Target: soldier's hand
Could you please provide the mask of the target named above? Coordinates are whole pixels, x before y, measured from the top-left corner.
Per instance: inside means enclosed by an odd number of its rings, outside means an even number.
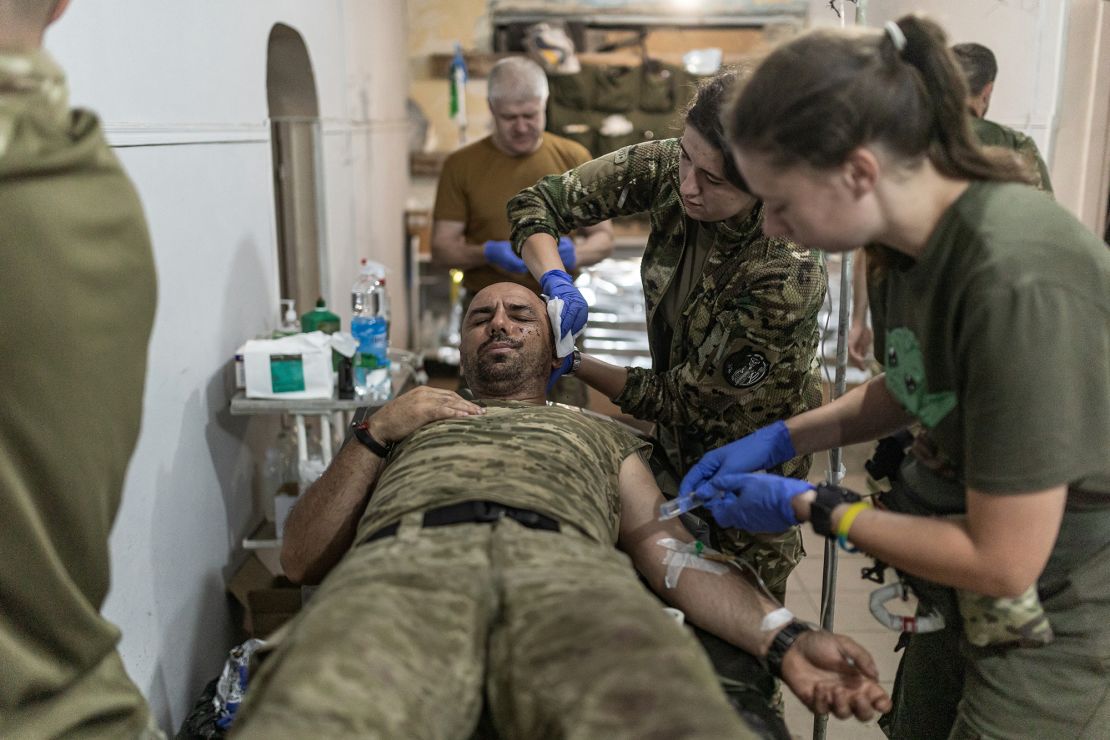
[[[815,714],[831,713],[842,720],[854,716],[862,722],[891,709],[891,699],[878,683],[879,676],[874,661],[868,652],[850,638],[825,631],[810,631],[800,635],[783,657],[782,678],[799,699]]]
[[[373,414],[368,421],[368,430],[373,438],[385,444],[396,443],[424,425],[437,420],[485,414],[484,408],[464,399],[454,391],[426,386],[419,386],[390,401]]]

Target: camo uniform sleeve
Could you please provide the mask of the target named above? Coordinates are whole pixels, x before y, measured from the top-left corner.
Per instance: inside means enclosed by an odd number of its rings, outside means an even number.
[[[513,249],[519,255],[526,239],[533,234],[543,232],[557,238],[576,229],[593,225],[617,216],[649,211],[671,161],[677,157],[677,143],[674,139],[632,145],[591,161],[562,174],[544,177],[535,185],[525,189],[512,198],[507,205],[507,215],[511,225]]]
[[[714,295],[711,301],[692,301],[682,320],[688,322],[687,334],[690,345],[685,361],[662,373],[630,367],[627,385],[614,401],[626,412],[667,425],[687,425],[703,436],[704,449],[711,449],[773,420],[792,415],[809,404],[817,340],[816,317],[825,296],[826,279],[824,263],[816,253],[781,240],[760,238],[746,247],[741,266],[717,284],[712,274],[703,290]]]
[[[1053,195],[1053,189],[1047,167],[1033,139],[1023,134],[1018,137],[1016,149],[1017,153],[1034,177],[1034,184],[1036,188]]]

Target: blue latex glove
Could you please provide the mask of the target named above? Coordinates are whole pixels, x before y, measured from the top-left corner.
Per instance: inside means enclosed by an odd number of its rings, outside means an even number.
[[[573,355],[569,355],[563,359],[561,366],[553,370],[549,377],[546,388],[547,394],[550,394],[558,378],[568,372],[573,362]]]
[[[708,486],[695,492],[695,496],[707,500],[705,505],[720,526],[752,532],[782,532],[799,523],[791,503],[794,497],[814,488],[808,481],[767,474],[749,474],[733,475],[734,484],[727,490]]]
[[[503,241],[491,240],[484,244],[484,258],[491,264],[507,271],[520,274],[526,274],[528,269],[523,260],[513,252],[511,241]]]
[[[541,277],[540,282],[543,295],[547,303],[547,308],[555,341],[556,356],[561,358],[567,356],[573,351],[576,339],[584,329],[588,314],[588,306],[582,295],[574,285],[570,275],[562,270],[549,270]]]
[[[573,239],[567,236],[561,236],[558,242],[558,253],[566,271],[573,270],[577,262],[575,243]]]
[[[738,474],[770,469],[797,456],[789,433],[783,421],[777,421],[738,440],[711,451],[702,457],[687,473],[680,484],[679,495],[685,495],[708,484],[720,490],[730,490],[734,488],[729,477]]]

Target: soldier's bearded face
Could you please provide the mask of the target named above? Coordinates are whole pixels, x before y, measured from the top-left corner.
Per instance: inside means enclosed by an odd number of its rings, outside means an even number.
[[[499,283],[480,291],[473,300],[463,323],[461,351],[464,376],[472,389],[480,395],[505,395],[539,383],[541,393],[553,366],[553,352],[552,339],[545,306],[540,298],[526,288],[512,283]]]

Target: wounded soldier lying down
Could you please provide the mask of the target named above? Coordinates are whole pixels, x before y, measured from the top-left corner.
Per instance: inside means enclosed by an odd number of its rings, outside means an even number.
[[[732,569],[721,575],[687,567],[673,588],[666,588],[663,539],[692,540],[679,521],[656,522],[661,496],[644,461],[644,444],[612,422],[544,402],[545,384],[554,365],[551,336],[542,299],[517,284],[500,283],[478,292],[465,318],[461,346],[464,375],[479,400],[474,404],[449,391],[419,387],[382,407],[343,449],[290,515],[281,561],[293,581],[323,584],[255,676],[236,727],[239,737],[469,738],[484,704],[499,736],[507,738],[739,738],[755,736],[728,704],[706,657],[693,637],[671,619],[636,577],[633,565],[655,591],[703,628],[758,656],[778,654],[782,679],[811,709],[866,719],[889,705],[869,654],[847,638],[820,631],[803,631],[771,648],[782,625],[763,618],[779,608]]]

